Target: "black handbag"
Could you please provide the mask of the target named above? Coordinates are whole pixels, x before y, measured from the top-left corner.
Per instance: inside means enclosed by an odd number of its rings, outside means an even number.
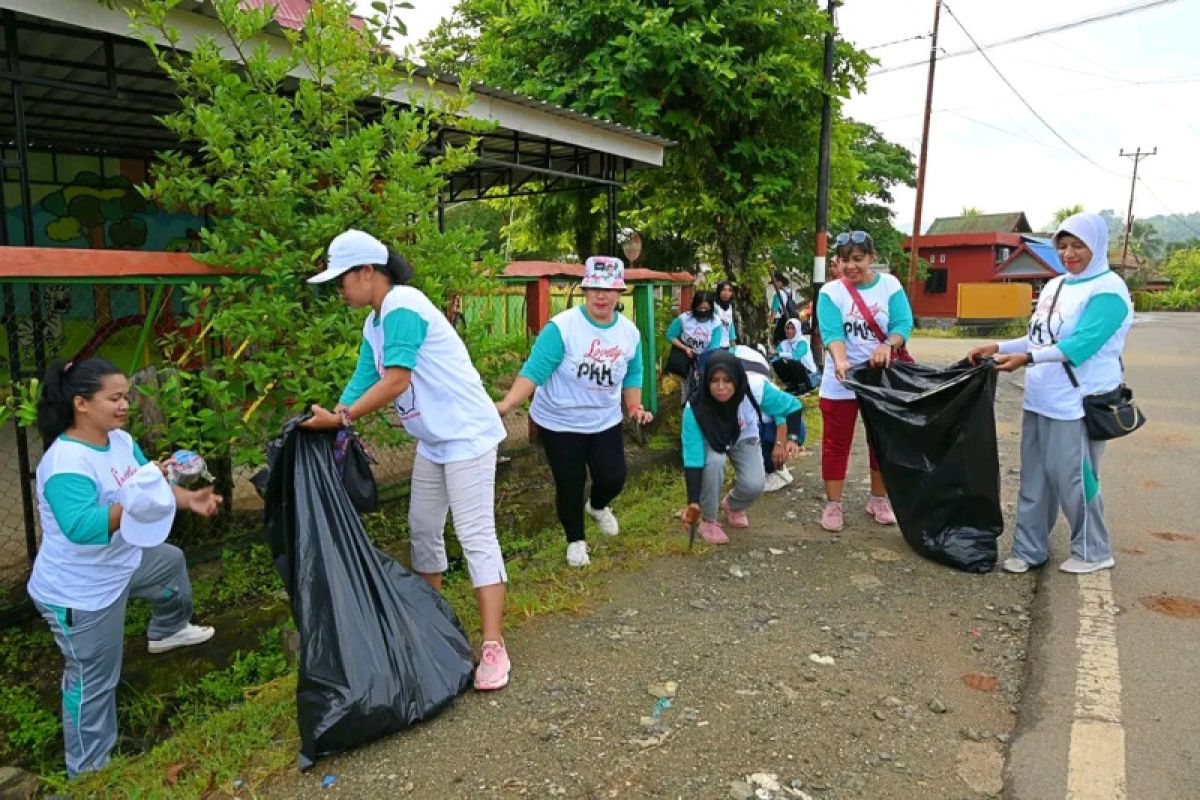
[[[1148,421],[1134,399],[1132,390],[1123,382],[1117,387],[1108,391],[1085,395],[1083,399],[1084,423],[1090,440],[1105,441],[1128,435],[1144,425]],[[1080,385],[1069,363],[1063,361],[1063,366],[1072,385],[1079,390]],[[1065,281],[1059,283],[1046,318],[1050,319]],[[1058,342],[1047,324],[1053,344]]]
[[[665,367],[665,371],[670,374],[685,378],[690,374],[693,365],[692,360],[683,350],[672,346]]]

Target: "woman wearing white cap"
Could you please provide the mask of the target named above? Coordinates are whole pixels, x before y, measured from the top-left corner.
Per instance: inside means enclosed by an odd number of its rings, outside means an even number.
[[[1103,217],[1093,213],[1080,213],[1067,218],[1052,237],[1067,273],[1052,280],[1042,290],[1026,336],[971,349],[968,359],[993,356],[998,370],[1009,372],[1026,367],[1021,440],[1021,468],[1016,527],[1011,556],[1003,562],[1002,569],[1016,574],[1041,566],[1048,560],[1049,538],[1061,507],[1070,526],[1070,556],[1058,568],[1067,573],[1084,574],[1114,567],[1115,563],[1100,492],[1099,470],[1105,442],[1090,440],[1084,420],[1083,397],[1115,390],[1122,382],[1121,354],[1134,316],[1127,284],[1108,266],[1108,226]]]
[[[302,427],[325,430],[351,425],[354,420],[392,404],[406,431],[418,441],[412,476],[409,515],[412,568],[439,591],[448,564],[443,533],[448,512],[453,514],[454,528],[466,559],[481,616],[483,643],[474,682],[477,690],[501,689],[508,683],[511,664],[503,641],[503,613],[507,575],[496,533],[494,507],[497,448],[507,433],[458,334],[423,292],[406,285],[413,275],[409,263],[368,233],[350,229],[334,238],[329,247],[327,269],[309,280],[309,284],[336,280],[343,299],[351,307],[370,307],[356,369],[333,411],[314,405],[311,418]]]
[[[52,632],[66,662],[62,684],[62,712],[67,772],[71,776],[103,768],[117,739],[116,691],[122,664],[126,604],[129,597],[148,600],[154,608],[148,629],[149,652],[159,653],[204,642],[214,636],[213,628],[192,625],[191,588],[182,551],[165,542],[178,506],[207,517],[215,514],[222,500],[210,487],[193,492],[168,484],[159,465],[148,461],[137,444],[122,428],[128,412],[128,381],[118,368],[103,359],[90,358],[77,364],[58,362],[47,370],[36,421],[46,446],[37,470],[37,497],[43,537],[27,590]]]
[[[579,568],[591,563],[584,535],[584,513],[592,517],[604,535],[615,536],[620,527],[609,505],[625,485],[626,470],[622,429],[622,402],[629,417],[645,425],[653,416],[640,405],[643,370],[639,330],[616,310],[620,295],[626,287],[621,260],[614,258],[594,257],[587,259],[583,281],[584,305],[558,313],[538,335],[530,355],[508,394],[495,405],[502,415],[534,394],[530,415],[537,425],[556,486],[556,509],[567,538],[567,563]],[[592,482],[590,499],[585,502],[585,484],[589,474]]]

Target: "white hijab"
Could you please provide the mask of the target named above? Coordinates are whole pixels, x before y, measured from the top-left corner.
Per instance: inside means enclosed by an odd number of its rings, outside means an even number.
[[[1062,222],[1052,238],[1056,246],[1059,236],[1065,233],[1077,237],[1091,250],[1092,256],[1091,261],[1083,271],[1077,275],[1066,274],[1069,280],[1081,280],[1094,277],[1110,269],[1108,258],[1108,247],[1109,231],[1107,221],[1097,213],[1083,212],[1071,216]]]
[[[802,333],[801,321],[796,318],[789,318],[785,324],[785,333],[786,331],[786,325],[789,324],[793,325],[794,332],[791,336],[787,337],[787,341],[791,342],[794,346],[798,342],[806,340]]]

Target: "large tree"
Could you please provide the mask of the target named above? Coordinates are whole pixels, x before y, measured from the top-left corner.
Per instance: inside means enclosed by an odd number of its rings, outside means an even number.
[[[651,240],[686,241],[709,251],[728,277],[747,286],[761,285],[769,248],[811,225],[814,209],[818,133],[824,89],[822,74],[823,41],[829,18],[810,0],[637,0],[463,0],[452,18],[435,31],[425,45],[426,60],[437,69],[466,71],[485,82],[673,139],[664,168],[637,174],[621,202]],[[832,217],[847,217],[857,174],[847,135],[834,135]],[[832,91],[838,99],[861,85],[869,57],[843,42],[838,42]],[[749,324],[764,328],[760,313]]]

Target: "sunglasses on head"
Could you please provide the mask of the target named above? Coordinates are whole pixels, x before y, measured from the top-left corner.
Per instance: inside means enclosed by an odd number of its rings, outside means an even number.
[[[872,240],[870,235],[866,231],[857,230],[859,231],[845,232],[838,235],[835,240],[835,245],[840,247],[849,243],[858,244],[862,244]]]

